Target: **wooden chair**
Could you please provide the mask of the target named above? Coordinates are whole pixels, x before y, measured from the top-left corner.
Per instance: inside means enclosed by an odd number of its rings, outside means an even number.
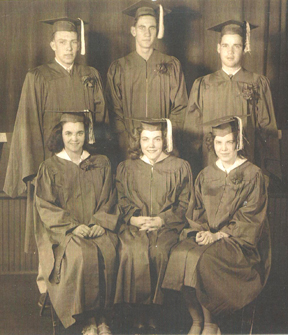
[[[51,304],[50,311],[51,315],[53,330],[53,335],[60,335],[60,331],[61,323],[53,307],[52,302]],[[45,309],[49,298],[49,294],[48,291],[46,291],[44,301],[40,311],[40,316],[42,317],[44,314]]]

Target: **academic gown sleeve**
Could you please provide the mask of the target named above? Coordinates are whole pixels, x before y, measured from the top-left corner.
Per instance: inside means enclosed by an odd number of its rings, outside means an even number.
[[[136,204],[131,201],[131,193],[126,186],[128,177],[128,172],[125,166],[125,162],[121,162],[118,166],[117,168],[116,179],[116,184],[118,196],[118,203],[121,210],[121,217],[125,224],[128,224],[132,216],[139,216],[141,209]]]
[[[260,148],[257,148],[261,154],[261,167],[281,179],[282,177],[280,161],[280,152],[277,126],[270,87],[269,79],[261,75],[258,82],[259,92],[257,107],[256,113],[257,117],[257,123],[256,128],[258,131],[260,142]]]
[[[172,60],[170,70],[170,96],[171,106],[170,119],[175,129],[182,131],[185,114],[185,112],[187,105],[188,99],[186,86],[185,79],[181,66],[180,62],[176,58],[172,57]]]
[[[185,215],[189,204],[189,199],[192,204],[194,200],[194,196],[193,179],[191,169],[188,162],[184,161],[182,165],[178,172],[179,176],[178,177],[177,183],[175,186],[175,192],[177,193],[175,197],[176,201],[172,205],[168,206],[166,210],[165,209],[158,215],[164,222],[164,226],[170,228],[177,229],[178,233],[183,229],[186,223]]]
[[[111,64],[107,74],[106,97],[109,114],[111,128],[114,133],[122,133],[125,129],[124,119],[123,104],[123,96],[121,84],[121,79],[122,69],[120,65],[118,59]]]
[[[113,180],[112,175],[110,162],[105,166],[104,177],[104,181],[102,187],[100,198],[98,201],[96,212],[90,219],[89,225],[93,225],[95,224],[113,232],[115,232],[117,228],[117,225],[119,217],[120,211],[117,205],[117,194],[116,189],[113,184]]]
[[[51,169],[49,169],[46,165],[44,161],[40,166],[36,181],[35,200],[36,207],[41,220],[50,236],[50,240],[55,244],[59,245],[64,239],[67,233],[71,232],[74,229],[81,224],[78,220],[73,214],[59,206],[58,193],[57,186],[55,182],[55,176],[58,172]]]
[[[23,86],[16,118],[13,134],[4,187],[3,189],[10,197],[16,197],[22,194],[26,189],[25,181],[31,179],[36,176],[40,164],[44,159],[44,146],[41,128],[42,121],[42,117],[41,113],[45,99],[45,84],[39,73],[28,72],[25,79]]]

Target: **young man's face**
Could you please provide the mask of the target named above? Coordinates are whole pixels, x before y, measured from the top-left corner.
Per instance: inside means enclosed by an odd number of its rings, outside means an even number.
[[[221,61],[222,63],[222,67],[226,68],[225,67],[237,70],[241,65],[243,54],[244,56],[243,44],[243,40],[241,36],[237,34],[233,35],[223,35],[220,43],[218,43],[217,50],[220,56]]]
[[[140,16],[135,26],[131,27],[131,33],[135,38],[136,42],[136,46],[140,47],[141,48],[148,49],[152,48],[152,46],[155,40],[157,31],[156,19],[153,16],[147,15],[143,16]]]
[[[79,49],[79,44],[77,38],[77,34],[76,32],[64,31],[57,31],[54,36],[53,42],[52,40],[50,44],[50,45],[55,54],[56,59],[64,66],[67,67],[71,66],[73,64],[77,54],[77,52]]]

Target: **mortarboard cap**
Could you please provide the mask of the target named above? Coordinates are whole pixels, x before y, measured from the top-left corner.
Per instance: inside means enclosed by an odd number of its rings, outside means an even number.
[[[134,4],[123,10],[122,13],[133,17],[137,19],[141,16],[149,15],[155,17],[156,19],[159,14],[159,29],[157,38],[162,39],[164,35],[164,17],[165,15],[170,13],[172,11],[168,9],[167,8],[163,9],[162,5],[157,5],[151,2],[141,0]]]
[[[85,117],[84,114],[85,113],[64,113],[61,115],[60,122],[84,122]]]
[[[172,152],[173,150],[172,124],[170,120],[166,118],[156,119],[137,119],[131,118],[131,120],[140,122],[141,126],[140,129],[142,130],[155,131],[162,131],[166,129],[167,129],[166,139],[167,145],[167,152]]]
[[[223,137],[231,133],[237,133],[238,135],[237,151],[242,150],[243,148],[243,127],[242,118],[246,118],[248,115],[239,116],[229,115],[230,116],[226,116],[203,123],[203,126],[211,126],[213,135]]]
[[[81,26],[81,55],[85,55],[85,39],[84,24],[88,24],[81,19],[80,18],[74,19],[66,17],[60,17],[62,18],[57,18],[45,20],[41,20],[40,22],[52,25],[52,32],[54,33],[58,31],[63,31],[76,32],[77,34],[77,26]]]
[[[221,37],[225,35],[230,34],[232,35],[237,34],[244,38],[245,47],[244,52],[249,52],[251,51],[250,46],[250,31],[253,29],[257,28],[259,26],[253,25],[245,21],[229,20],[214,26],[210,28],[207,29],[209,30],[213,30],[213,31],[221,33]]]

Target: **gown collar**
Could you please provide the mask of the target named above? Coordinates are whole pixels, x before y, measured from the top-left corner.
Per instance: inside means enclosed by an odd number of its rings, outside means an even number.
[[[151,163],[147,156],[145,155],[141,156],[140,159],[146,163],[152,166],[168,157],[170,155],[165,154],[167,153],[162,152],[157,161],[153,164],[151,164]]]
[[[216,162],[217,167],[223,171],[228,174],[233,170],[243,164],[243,163],[247,161],[247,160],[248,159],[244,158],[237,157],[233,165],[227,169],[226,170],[224,166],[223,166],[222,162],[219,158]]]
[[[56,154],[57,157],[73,162],[72,161],[71,159],[64,148],[63,149],[61,152],[57,153]],[[90,156],[90,154],[85,150],[84,149],[80,158],[79,164],[84,160]]]

